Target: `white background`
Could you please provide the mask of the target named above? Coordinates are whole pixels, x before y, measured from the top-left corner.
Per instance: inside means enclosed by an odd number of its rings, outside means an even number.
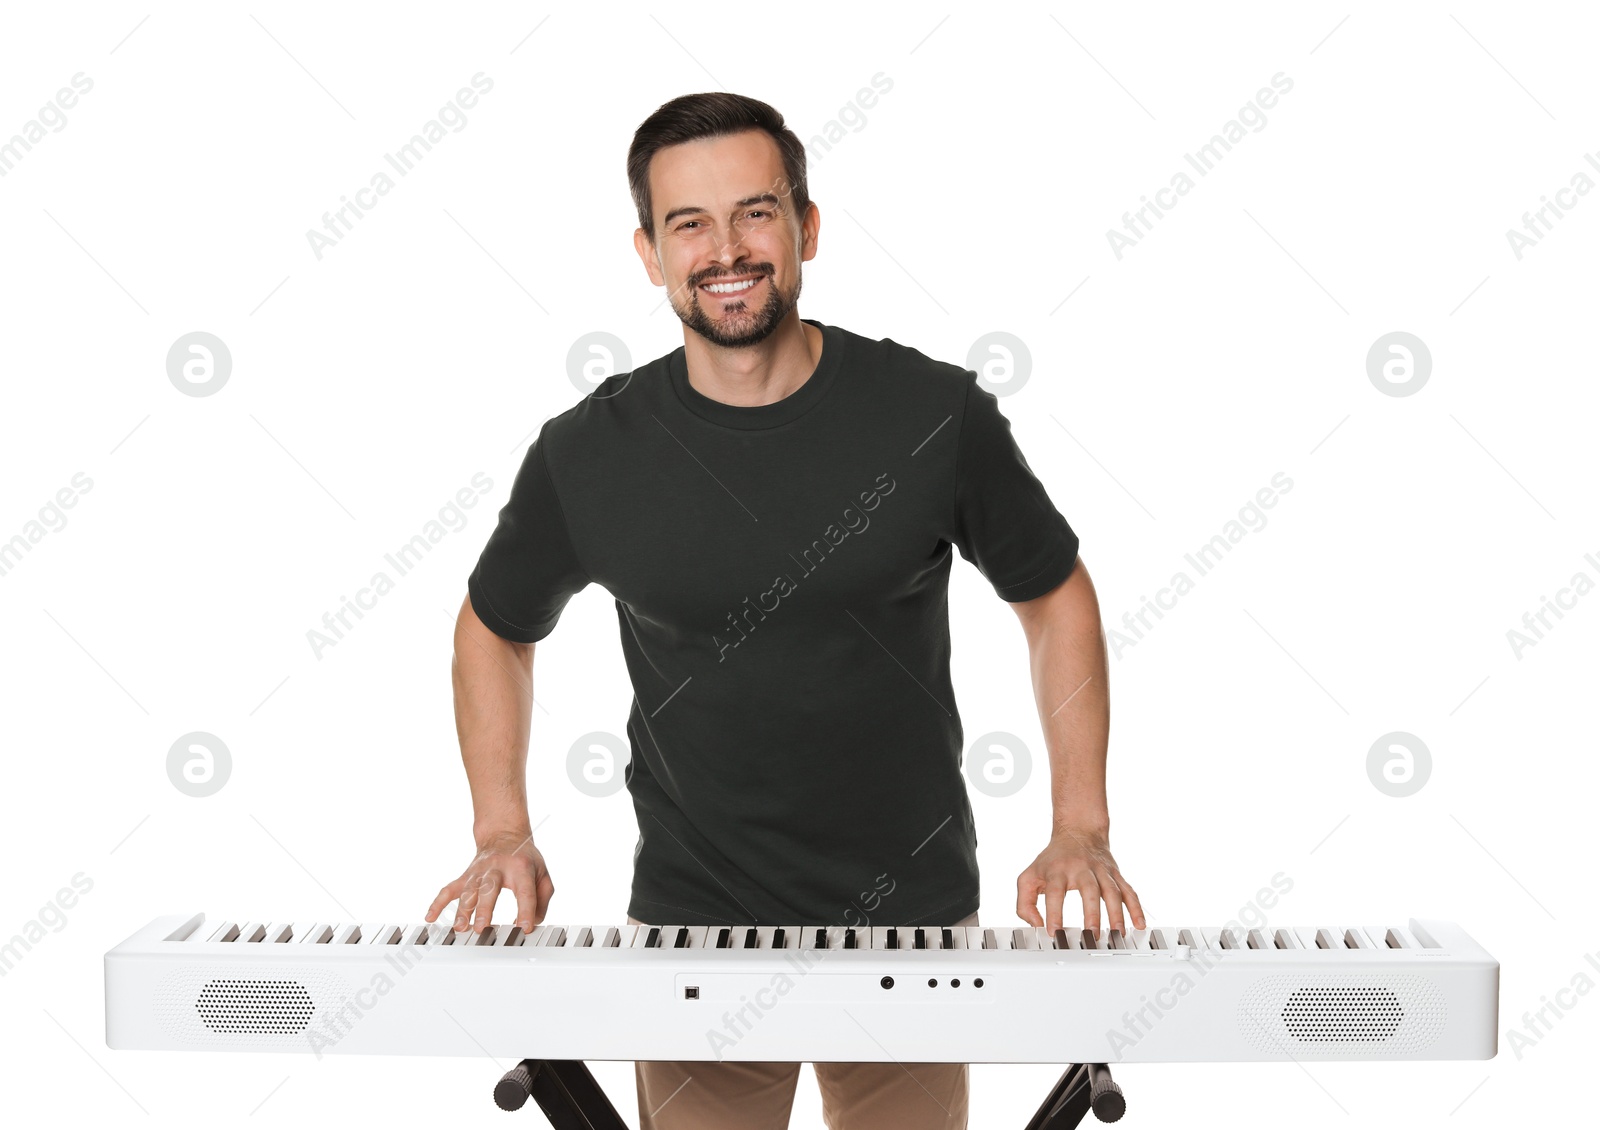
[[[691,91],[729,89],[770,101],[809,140],[882,72],[894,84],[810,170],[823,224],[800,312],[962,364],[982,333],[1015,333],[1032,353],[1030,379],[1001,401],[1026,455],[1076,529],[1111,630],[1281,471],[1294,488],[1155,628],[1112,660],[1112,846],[1156,925],[1233,920],[1280,871],[1294,886],[1268,915],[1275,926],[1454,918],[1501,961],[1501,1054],[1492,1062],[1124,1067],[1130,1125],[1175,1125],[1214,1113],[1295,1123],[1493,1126],[1584,1098],[1600,1006],[1591,992],[1519,1056],[1506,1034],[1583,971],[1600,942],[1592,893],[1597,595],[1589,594],[1519,657],[1506,633],[1600,556],[1593,492],[1595,192],[1518,260],[1505,236],[1600,152],[1594,17],[1581,5],[988,5],[981,13],[880,5],[525,7],[8,5],[0,31],[0,139],[20,130],[79,71],[95,85],[0,181],[3,307],[0,541],[19,534],[80,471],[94,485],[0,580],[6,761],[0,941],[24,930],[80,871],[94,884],[0,980],[0,1057],[10,1110],[178,1125],[488,1117],[501,1064],[468,1060],[112,1052],[104,1046],[100,955],[155,915],[411,922],[470,857],[470,808],[453,729],[448,677],[452,618],[532,432],[576,401],[567,352],[586,333],[616,334],[638,364],[682,344],[682,327],[638,264],[623,160],[633,130],[660,102]],[[550,922],[621,923],[636,831],[626,793],[591,799],[568,779],[567,750],[581,734],[623,731],[630,696],[609,596],[590,587],[537,652],[530,794],[557,891]],[[1034,754],[1027,786],[1005,799],[975,791],[986,924],[1014,924],[1015,877],[1047,840],[1048,784],[1020,629],[976,571],[958,559],[950,593],[955,675],[967,735],[1015,733]],[[319,261],[305,238],[479,71],[495,84],[452,134]],[[338,645],[316,656],[306,635],[481,471],[494,488]],[[1119,262],[1106,237],[1281,71],[1294,89]],[[1050,1067],[975,1067],[973,1127],[1021,1126],[1058,1073]],[[213,797],[184,796],[167,778],[168,747],[191,730],[216,734],[231,751],[231,777]],[[1432,775],[1414,796],[1388,797],[1368,779],[1368,748],[1389,731],[1414,733],[1431,750]],[[227,342],[233,372],[215,396],[185,396],[166,377],[168,347],[195,329]],[[1427,342],[1432,376],[1414,396],[1385,395],[1366,375],[1368,348],[1395,329]],[[602,1063],[596,1072],[632,1121],[631,1067]],[[793,1125],[821,1125],[815,1085],[805,1072]]]

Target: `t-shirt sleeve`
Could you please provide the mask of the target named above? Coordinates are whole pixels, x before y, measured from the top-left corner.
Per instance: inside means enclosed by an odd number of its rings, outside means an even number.
[[[551,633],[570,597],[591,583],[577,556],[546,460],[546,446],[542,430],[520,467],[508,499],[468,581],[468,596],[479,619],[498,635],[518,643],[534,643]]]
[[[1055,506],[1014,440],[1009,421],[1001,414],[997,398],[977,384],[975,373],[968,371],[964,413],[958,442],[953,540],[963,556],[978,568],[1002,599],[1011,602],[1028,601],[1049,592],[1069,576],[1078,558],[1079,538]]]

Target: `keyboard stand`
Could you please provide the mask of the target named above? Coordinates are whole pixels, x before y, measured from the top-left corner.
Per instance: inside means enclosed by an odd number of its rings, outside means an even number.
[[[516,1110],[523,1106],[529,1096],[533,1097],[554,1130],[629,1130],[584,1063],[576,1060],[543,1060],[525,1059],[503,1076],[494,1089],[494,1101],[503,1110]]]
[[[1025,1130],[1073,1130],[1091,1109],[1101,1122],[1118,1121],[1125,1111],[1125,1101],[1119,1086],[1112,1080],[1107,1064],[1070,1064],[1028,1124]]]
[[[582,1060],[524,1060],[504,1075],[493,1090],[496,1104],[505,1111],[519,1110],[530,1096],[534,1098],[554,1130],[628,1130],[625,1124]],[[1106,1064],[1072,1064],[1065,1070],[1025,1130],[1074,1130],[1091,1109],[1102,1122],[1116,1122],[1125,1111],[1125,1101]]]

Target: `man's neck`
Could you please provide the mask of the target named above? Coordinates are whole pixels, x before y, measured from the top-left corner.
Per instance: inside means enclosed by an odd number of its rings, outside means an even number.
[[[695,390],[710,399],[736,406],[758,406],[782,401],[802,386],[816,370],[823,351],[822,331],[801,321],[797,312],[792,311],[770,336],[756,345],[737,348],[721,347],[691,330],[685,329],[685,357],[689,383]]]

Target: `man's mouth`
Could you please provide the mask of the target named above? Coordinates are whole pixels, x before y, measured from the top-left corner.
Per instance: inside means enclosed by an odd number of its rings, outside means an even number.
[[[754,287],[764,276],[757,276],[741,279],[718,279],[711,282],[700,284],[700,289],[715,295],[726,297],[742,295]]]

